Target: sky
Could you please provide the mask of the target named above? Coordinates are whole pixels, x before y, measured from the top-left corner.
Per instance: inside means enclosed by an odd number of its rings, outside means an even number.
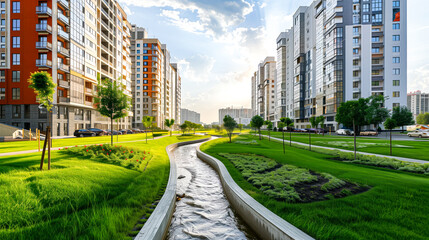
[[[172,57],[171,61],[179,63],[179,69],[182,80],[182,107],[201,113],[201,122],[210,123],[218,121],[218,109],[231,106],[250,108],[251,94],[251,77],[256,70],[258,64],[267,56],[276,56],[276,39],[279,34],[292,26],[292,16],[299,6],[308,6],[313,0],[118,0],[127,13],[130,22],[146,29],[150,38],[158,38],[162,43],[166,44]],[[429,92],[429,25],[429,19],[426,15],[429,8],[429,0],[408,0],[408,92],[418,90]]]

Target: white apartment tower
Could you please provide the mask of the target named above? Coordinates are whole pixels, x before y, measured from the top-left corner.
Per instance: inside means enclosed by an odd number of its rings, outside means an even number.
[[[258,71],[255,72],[252,78],[252,111],[263,118],[265,120],[269,120],[274,121],[275,117],[276,86],[276,62],[274,57],[266,57],[265,60],[258,65]]]

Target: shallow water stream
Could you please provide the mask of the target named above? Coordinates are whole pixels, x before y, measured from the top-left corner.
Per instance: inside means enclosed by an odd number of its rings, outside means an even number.
[[[225,195],[217,172],[204,162],[196,157],[196,144],[178,147],[174,152],[174,156],[178,167],[178,175],[177,194],[181,195],[186,194],[181,200],[176,202],[176,209],[172,219],[167,239],[175,239],[173,240],[185,239],[258,239],[254,233],[235,215]]]

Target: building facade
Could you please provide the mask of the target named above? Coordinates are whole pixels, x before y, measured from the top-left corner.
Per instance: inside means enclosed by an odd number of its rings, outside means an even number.
[[[242,124],[246,125],[250,124],[251,118],[254,116],[253,113],[252,109],[240,108],[235,108],[233,107],[229,108],[230,107],[227,108],[219,109],[219,122],[222,123],[225,116],[228,115],[232,117],[237,123],[238,124]]]
[[[5,13],[2,22],[2,45],[0,68],[0,122],[26,129],[46,129],[48,116],[46,109],[40,107],[33,90],[28,88],[27,80],[32,72],[45,71],[51,74],[56,87],[54,97],[54,107],[52,111],[52,132],[53,136],[71,135],[75,129],[95,127],[104,128],[111,128],[108,119],[100,115],[95,111],[93,103],[97,87],[97,76],[115,81],[120,81],[125,87],[125,93],[131,97],[131,63],[129,55],[129,24],[125,13],[116,1],[112,0],[97,1],[93,0],[55,0],[39,1],[1,1],[1,11]],[[132,118],[126,117],[118,123],[120,128],[129,128]],[[25,44],[20,43],[25,39]]]
[[[335,121],[336,110],[342,102],[377,95],[381,95],[386,97],[385,107],[390,110],[398,106],[406,106],[407,74],[407,0],[355,0],[351,1],[331,0],[314,0],[310,6],[299,7],[293,17],[293,25],[291,29],[280,34],[277,40],[277,79],[276,122],[283,116],[294,118],[296,128],[309,128],[309,118],[313,116],[326,116],[325,125],[334,129],[340,127]],[[260,97],[252,90],[252,96]]]
[[[276,95],[276,62],[274,57],[266,57],[258,66],[257,70],[252,77],[251,81],[252,83],[252,109],[253,115],[257,115],[261,116],[265,120],[269,120],[274,121],[275,117],[276,107],[275,109]]]
[[[423,93],[420,91],[414,91],[416,92],[411,92],[407,94],[407,106],[409,110],[413,113],[414,120],[416,120],[417,116],[420,114],[429,112],[429,94],[427,93]]]
[[[186,121],[188,121],[198,124],[202,123],[201,122],[200,117],[200,113],[198,113],[194,111],[186,109],[181,109],[181,119],[180,124],[182,124]]]

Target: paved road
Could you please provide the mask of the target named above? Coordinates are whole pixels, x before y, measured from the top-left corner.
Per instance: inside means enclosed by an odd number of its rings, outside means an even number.
[[[396,132],[392,134],[392,140],[409,141],[427,141],[429,145],[429,141],[427,140],[414,137],[409,137],[405,134],[396,133]],[[389,133],[387,132],[383,132],[376,136],[356,136],[359,138],[363,138],[361,137],[368,138],[380,139],[384,139],[388,140],[389,138]],[[353,138],[353,136],[346,136],[342,135],[332,134],[332,136],[336,136],[347,137]]]
[[[383,155],[379,154],[370,153],[357,151],[358,154],[369,155],[377,156],[380,157],[384,157],[394,159],[401,161],[412,162],[426,164],[424,163],[429,163],[429,161],[416,159],[407,158],[392,156]],[[319,146],[317,145],[313,145],[312,143],[312,147],[320,148],[324,149],[341,151],[342,152],[354,153],[354,151],[347,150],[336,148]],[[308,144],[299,142],[292,141],[292,143],[299,145],[306,146],[308,146]],[[279,141],[283,141],[283,140],[279,138],[271,137],[271,139]],[[267,135],[262,135],[267,138],[269,137]]]

